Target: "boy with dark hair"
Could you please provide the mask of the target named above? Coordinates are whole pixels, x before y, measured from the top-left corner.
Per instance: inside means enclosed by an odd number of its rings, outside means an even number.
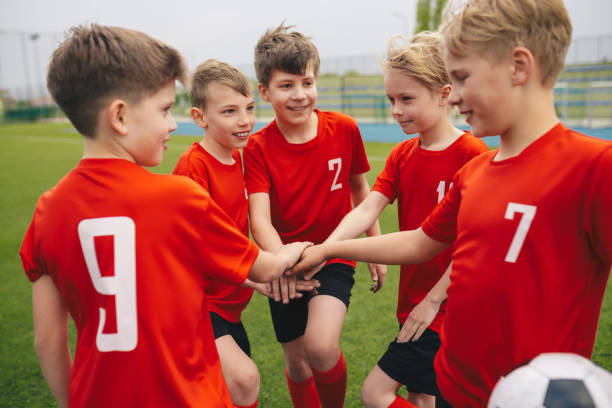
[[[316,48],[307,37],[282,24],[275,29],[267,31],[260,39],[255,50],[255,69],[259,83],[258,89],[263,100],[271,103],[277,118],[251,137],[244,151],[245,175],[249,197],[251,229],[254,239],[262,248],[274,252],[284,243],[307,239],[312,242],[322,242],[354,205],[360,203],[370,190],[364,174],[369,167],[359,129],[353,119],[343,114],[318,111],[315,107],[317,97],[316,80],[319,68],[319,57]],[[339,347],[339,340],[354,280],[354,262],[334,258],[316,276],[321,285],[316,296],[307,295],[299,299],[294,299],[295,288],[283,278],[273,284],[276,294],[280,284],[283,302],[270,300],[271,315],[277,338],[283,347],[289,391],[295,407],[341,407],[344,402],[346,386],[346,364]],[[381,268],[373,274],[381,285],[386,269]],[[379,233],[377,221],[368,231],[368,235]]]
[[[253,97],[249,80],[236,68],[224,62],[212,59],[198,66],[192,77],[190,96],[192,107],[190,111],[193,121],[206,132],[201,141],[194,143],[181,155],[172,174],[187,176],[199,183],[236,224],[239,230],[248,238],[248,204],[239,149],[245,146],[255,123]],[[240,286],[227,283],[218,279],[207,279],[206,294],[217,350],[219,354],[224,377],[235,406],[257,407],[260,382],[257,367],[250,357],[250,343],[241,319],[242,311],[246,308],[254,289],[270,297],[265,284],[253,282],[248,279]],[[314,281],[300,281],[300,290],[312,288]]]
[[[128,29],[93,25],[76,27],[53,54],[48,73],[48,86],[56,102],[84,137],[84,155],[76,167],[40,198],[20,250],[24,269],[32,284],[35,345],[44,376],[60,407],[210,406],[229,407],[233,405],[222,375],[204,295],[205,276],[213,276],[240,285],[247,276],[257,281],[267,281],[277,277],[298,258],[306,243],[285,247],[275,255],[259,250],[197,184],[187,178],[152,174],[140,166],[156,166],[161,162],[170,134],[177,127],[170,112],[175,100],[175,80],[183,80],[186,71],[179,52],[142,33]],[[77,340],[74,365],[68,347],[67,324],[68,312],[76,324]]]
[[[403,264],[424,262],[453,243],[454,251],[446,317],[441,332],[441,348],[434,361],[440,395],[435,401],[438,406],[470,407],[485,406],[496,381],[517,366],[544,352],[571,352],[591,357],[600,310],[612,261],[612,150],[612,143],[583,135],[566,128],[557,118],[554,107],[553,90],[571,39],[571,25],[567,11],[561,0],[470,0],[459,10],[451,3],[442,31],[445,38],[447,67],[453,86],[450,101],[465,115],[476,137],[500,135],[500,148],[474,158],[456,174],[451,190],[418,229],[371,238],[330,243],[306,252],[306,261],[294,271],[307,270],[327,257],[344,256],[352,259]]]

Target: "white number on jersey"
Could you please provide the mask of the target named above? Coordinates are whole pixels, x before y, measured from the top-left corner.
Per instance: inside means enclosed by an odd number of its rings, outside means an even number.
[[[138,339],[137,304],[136,305],[135,226],[133,220],[127,217],[105,217],[82,220],[78,226],[78,233],[87,268],[96,291],[104,295],[114,295],[116,312],[117,332],[108,334],[102,333],[106,319],[106,312],[105,308],[99,308],[99,322],[96,339],[96,345],[99,351],[103,352],[114,351],[130,351],[136,348]],[[94,238],[100,236],[113,236],[114,242],[114,276],[101,276],[94,243]]]
[[[523,214],[513,238],[505,259],[506,262],[515,263],[520,252],[536,212],[536,206],[509,202],[505,214],[505,218],[510,220],[514,219],[515,213],[521,213]]]
[[[342,166],[342,159],[340,158],[336,158],[334,159],[330,159],[328,162],[329,171],[334,171],[334,168],[337,164],[337,167],[335,175],[330,191],[333,191],[342,188],[342,183],[338,183],[338,180]]]
[[[446,192],[445,187],[446,184],[445,181],[440,181],[437,188],[438,196],[438,203],[442,200]],[[450,190],[452,187],[453,183],[451,182],[448,189]]]

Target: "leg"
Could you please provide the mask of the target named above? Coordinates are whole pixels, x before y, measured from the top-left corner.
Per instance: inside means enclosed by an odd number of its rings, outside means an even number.
[[[320,283],[319,294],[311,299],[308,305],[308,319],[304,341],[306,356],[313,370],[314,378],[323,408],[342,407],[344,403],[347,379],[346,363],[339,346],[341,332],[348,306],[352,287],[354,283],[354,270],[351,266],[340,263],[333,263],[325,266],[316,276]]]
[[[260,386],[260,377],[256,366],[253,361],[249,358],[233,339],[231,335],[224,335],[215,340],[221,363],[223,374],[232,398],[232,402],[239,407],[253,405],[257,399]]]
[[[394,402],[397,397],[397,392],[402,384],[390,377],[376,365],[369,374],[362,387],[361,394],[361,398],[364,405],[368,408],[387,408]]]
[[[305,350],[308,361],[313,369],[316,386],[323,407],[342,407],[344,403],[347,379],[346,364],[339,347],[339,341],[346,310],[346,305],[336,298],[328,295],[318,295],[309,302],[309,317],[305,337]]]
[[[310,366],[307,361],[304,349],[304,335],[308,313],[307,304],[307,295],[303,298],[291,300],[287,305],[270,299],[269,303],[273,325],[277,339],[282,345],[286,369],[287,385],[295,408],[320,408],[320,403]]]
[[[420,408],[435,408],[435,400],[436,402],[435,396],[423,393],[415,393],[409,392],[407,396],[407,400]]]

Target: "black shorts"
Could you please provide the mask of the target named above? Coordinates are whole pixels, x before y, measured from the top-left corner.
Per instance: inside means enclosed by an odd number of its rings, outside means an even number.
[[[382,369],[383,372],[396,381],[405,385],[408,391],[414,393],[423,393],[431,395],[436,395],[437,391],[436,378],[433,364],[435,355],[440,347],[440,341],[438,333],[427,328],[418,341],[410,341],[403,343],[398,343],[396,339],[390,343],[388,349],[378,362],[378,366]]]
[[[304,296],[291,300],[286,304],[269,299],[270,310],[273,324],[277,340],[282,343],[290,342],[304,335],[306,327],[308,315],[308,303],[313,296],[311,292],[304,292]],[[353,267],[349,265],[341,263],[332,263],[323,267],[313,278],[320,282],[320,286],[317,290],[319,295],[329,295],[337,298],[343,302],[348,307],[350,302],[351,290],[354,284],[354,275],[355,271]]]
[[[225,335],[231,335],[234,340],[246,355],[250,357],[250,345],[247,334],[242,322],[237,323],[233,323],[225,319],[215,312],[209,312],[215,339],[216,339]]]

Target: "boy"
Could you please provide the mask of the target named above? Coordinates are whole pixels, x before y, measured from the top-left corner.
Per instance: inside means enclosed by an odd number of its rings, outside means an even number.
[[[249,199],[251,230],[255,241],[264,249],[274,252],[284,243],[307,239],[312,242],[322,242],[351,208],[351,202],[356,205],[368,194],[369,188],[364,173],[370,169],[356,122],[344,114],[316,111],[316,78],[319,67],[318,51],[307,37],[282,24],[275,29],[267,31],[260,39],[255,50],[255,71],[259,82],[258,89],[263,100],[272,103],[276,119],[251,137],[244,151],[245,175]],[[280,283],[283,303],[270,300],[271,315],[277,338],[283,347],[289,391],[295,407],[338,407],[343,405],[346,387],[346,364],[339,347],[339,339],[353,284],[354,262],[335,258],[315,276],[320,282],[319,295],[294,299],[294,289],[284,280],[274,283],[276,293]],[[367,231],[369,235],[379,232],[378,222]],[[379,283],[384,277],[384,270],[380,271]]]
[[[184,63],[177,51],[142,33],[128,29],[93,25],[76,27],[53,54],[48,73],[49,90],[58,104],[84,138],[84,158],[52,189],[41,196],[20,250],[24,269],[32,284],[35,345],[44,377],[61,407],[205,406],[232,407],[231,399],[223,379],[204,297],[206,274],[240,285],[247,276],[259,282],[274,279],[297,258],[304,245],[286,246],[276,256],[258,249],[196,183],[183,177],[155,175],[140,167],[159,165],[170,133],[177,128],[170,112],[175,100],[175,81],[184,79]],[[67,341],[67,313],[72,317],[78,330],[74,366]]]
[[[418,229],[380,237],[334,243],[309,251],[302,271],[330,256],[340,256],[363,260],[404,264],[425,261],[454,242],[453,261],[446,316],[441,335],[442,344],[435,361],[437,381],[442,397],[437,403],[461,407],[485,406],[496,381],[515,367],[544,352],[573,352],[589,357],[593,348],[601,304],[612,261],[612,184],[612,144],[571,131],[558,121],[554,110],[553,89],[571,38],[571,24],[562,0],[471,0],[455,15],[447,18],[442,30],[445,39],[447,66],[453,85],[451,100],[467,118],[476,137],[500,134],[500,148],[476,157],[457,173],[451,189],[442,201]]]
[[[240,71],[226,63],[211,59],[198,66],[192,78],[190,98],[192,105],[190,113],[195,123],[205,131],[204,137],[184,152],[174,169],[173,174],[188,176],[200,184],[235,223],[244,236],[248,236],[248,204],[239,149],[245,146],[255,123],[253,98],[249,81]],[[247,305],[255,289],[268,296],[265,284],[252,282],[248,278],[242,286],[232,285],[217,279],[208,279],[206,286],[207,302],[224,377],[235,405],[256,407],[259,388],[259,372],[250,357],[250,345],[247,334],[241,321],[241,314]]]
[[[368,196],[346,216],[326,241],[328,242],[357,237],[378,218],[383,209],[397,198],[400,230],[409,230],[419,227],[448,190],[454,175],[466,162],[488,149],[483,141],[458,129],[451,123],[448,99],[451,91],[450,80],[446,71],[441,34],[422,31],[405,44],[397,44],[395,36],[390,39],[386,58],[383,62],[385,92],[390,102],[392,115],[407,135],[419,134],[394,147]],[[420,265],[401,265],[397,309],[397,319],[402,329],[365,380],[361,394],[364,405],[369,408],[397,408],[405,406],[433,407],[436,388],[433,361],[440,345],[439,334],[446,308],[445,302],[451,252],[451,247],[428,262]],[[403,384],[408,391],[407,401],[396,393]]]

